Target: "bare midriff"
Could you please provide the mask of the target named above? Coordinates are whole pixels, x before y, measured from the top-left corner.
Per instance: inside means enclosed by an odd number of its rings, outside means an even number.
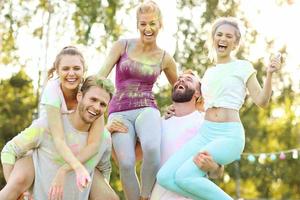
[[[205,120],[216,122],[240,122],[239,112],[237,110],[225,108],[219,107],[211,107],[213,108],[208,108],[205,113]]]

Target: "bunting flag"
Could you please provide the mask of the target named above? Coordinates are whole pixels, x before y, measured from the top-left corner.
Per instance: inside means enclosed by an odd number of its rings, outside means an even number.
[[[282,160],[284,160],[288,158],[297,159],[299,158],[299,154],[300,148],[294,148],[296,149],[292,149],[281,151],[272,152],[264,153],[266,152],[258,153],[243,153],[241,156],[242,159],[247,159],[250,163],[254,163],[257,162],[261,164],[263,164],[267,161],[276,161],[277,159]]]

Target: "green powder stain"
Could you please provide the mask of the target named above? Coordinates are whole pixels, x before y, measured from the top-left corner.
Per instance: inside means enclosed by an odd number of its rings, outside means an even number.
[[[110,132],[106,129],[104,129],[103,135],[103,139],[106,139],[110,137]]]
[[[85,163],[88,168],[94,168],[96,165],[96,156],[98,155],[96,155],[94,156]]]
[[[40,135],[41,134],[42,134],[44,130],[43,128],[38,128],[33,127],[26,129],[24,132],[24,139],[26,142],[34,140],[34,139],[39,137]]]

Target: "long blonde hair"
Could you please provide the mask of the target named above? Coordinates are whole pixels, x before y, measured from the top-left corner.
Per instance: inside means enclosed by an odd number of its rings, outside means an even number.
[[[67,55],[78,56],[79,56],[81,62],[82,62],[84,72],[86,70],[84,57],[83,56],[82,54],[76,47],[72,46],[67,46],[63,48],[57,55],[52,67],[48,70],[48,76],[47,74],[48,79],[52,78],[55,71],[58,71],[58,68],[61,60],[63,56]]]
[[[233,17],[220,17],[222,18],[218,18],[213,24],[206,44],[209,52],[208,54],[208,58],[212,61],[214,61],[216,58],[216,54],[215,50],[213,46],[213,42],[215,34],[218,28],[222,25],[226,24],[230,25],[235,28],[235,33],[236,39],[237,37],[236,43],[239,44],[241,43],[243,28],[239,20]]]

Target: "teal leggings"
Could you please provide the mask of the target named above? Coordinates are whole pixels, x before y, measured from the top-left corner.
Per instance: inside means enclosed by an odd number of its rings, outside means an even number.
[[[193,161],[193,156],[197,154],[198,152],[207,151],[211,154],[214,160],[218,163],[224,165],[228,164],[239,158],[244,148],[245,141],[244,128],[240,122],[230,122],[222,123],[205,121],[201,127],[199,134],[194,137],[191,141],[186,144],[177,152],[162,166],[157,175],[157,180],[159,184],[167,189],[189,198],[197,200],[222,200],[233,199],[210,180],[206,178],[206,173],[198,168]]]

